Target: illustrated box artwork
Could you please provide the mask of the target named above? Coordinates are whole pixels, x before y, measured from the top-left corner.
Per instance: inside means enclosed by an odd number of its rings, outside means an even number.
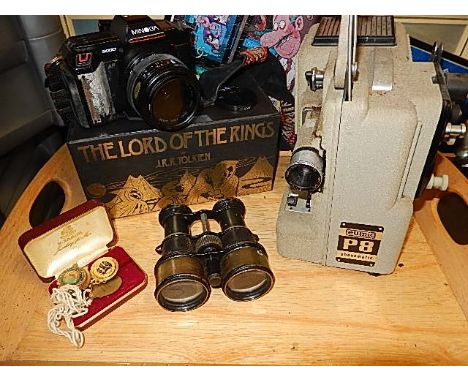
[[[247,16],[225,15],[186,15],[175,17],[193,29],[194,46],[197,52],[197,56],[202,63],[210,62],[216,64],[230,62],[235,52],[258,47],[267,47],[272,55],[278,58],[283,67],[287,77],[287,88],[293,95],[296,81],[295,77],[296,73],[295,66],[298,52],[302,42],[312,26],[321,20],[319,16],[307,15],[263,15]],[[275,106],[279,111],[281,118],[280,124],[281,128],[280,146],[281,150],[292,150],[296,140],[294,129],[294,121],[295,115],[294,104],[286,101],[274,100]]]
[[[276,56],[282,65],[287,76],[287,88],[293,95],[296,81],[296,57],[302,42],[312,26],[319,21],[320,17],[309,15],[259,15],[250,17],[245,30],[245,36],[242,42],[243,47],[250,48],[261,46],[269,48],[270,53]],[[296,137],[294,131],[294,122],[295,114],[294,105],[288,102],[282,101],[276,101],[276,107],[280,111],[281,119],[281,141],[280,145],[282,150],[292,150],[296,141]]]
[[[99,128],[85,129],[80,128],[70,129],[68,146],[87,198],[98,199],[105,204],[111,217],[115,218],[155,211],[174,203],[194,204],[226,197],[239,196],[271,190],[278,158],[279,114],[263,91],[257,90],[257,104],[249,111],[233,112],[214,107],[207,108],[186,128],[174,133],[154,130],[141,121],[118,120]]]
[[[227,63],[231,62],[239,44],[243,30],[248,19],[248,16],[225,15],[189,15],[177,17],[187,25],[193,29],[194,46],[198,56],[212,61],[216,63]]]

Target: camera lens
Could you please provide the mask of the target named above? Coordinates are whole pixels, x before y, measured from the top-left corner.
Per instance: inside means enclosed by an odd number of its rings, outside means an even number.
[[[127,94],[129,102],[135,112],[141,116],[145,122],[158,129],[166,131],[177,131],[187,126],[195,115],[200,103],[200,90],[198,81],[194,73],[184,64],[173,56],[166,54],[151,54],[133,59],[130,67],[127,84]]]
[[[184,114],[184,110],[187,106],[186,98],[190,91],[190,89],[186,88],[185,83],[178,78],[175,78],[162,85],[154,94],[151,100],[151,109],[153,120],[158,121],[174,121],[178,121],[180,116]]]

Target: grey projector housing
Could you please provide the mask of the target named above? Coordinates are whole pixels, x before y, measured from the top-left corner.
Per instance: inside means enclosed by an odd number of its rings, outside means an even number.
[[[321,185],[316,192],[310,193],[290,189],[285,193],[280,206],[277,224],[277,245],[279,253],[284,256],[330,266],[382,274],[391,273],[395,269],[413,211],[413,202],[441,113],[442,99],[439,87],[433,80],[436,75],[433,63],[412,62],[409,40],[403,25],[395,23],[395,44],[391,46],[370,46],[358,45],[356,51],[357,75],[353,81],[352,100],[345,100],[345,90],[336,87],[335,75],[339,69],[340,46],[315,46],[311,44],[319,26],[314,26],[303,41],[296,66],[296,125],[297,141],[291,162],[307,160],[300,151],[314,151],[314,162],[319,154],[323,164]],[[311,90],[304,75],[313,68],[317,68],[323,75],[323,84],[315,91]]]

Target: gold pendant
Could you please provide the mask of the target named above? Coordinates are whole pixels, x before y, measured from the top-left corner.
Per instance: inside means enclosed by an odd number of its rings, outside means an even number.
[[[101,283],[105,283],[112,279],[117,273],[119,268],[118,262],[114,258],[110,257],[103,257],[96,260],[91,266],[90,272],[93,280],[93,283],[97,284]]]
[[[105,283],[93,285],[92,289],[90,293],[90,297],[91,299],[100,298],[110,295],[114,293],[119,289],[122,284],[122,279],[118,276]]]
[[[74,285],[78,286],[81,290],[85,290],[89,285],[91,281],[91,276],[89,272],[86,268],[80,268],[76,264],[71,267],[63,271],[57,278],[57,282],[59,286],[68,285]]]

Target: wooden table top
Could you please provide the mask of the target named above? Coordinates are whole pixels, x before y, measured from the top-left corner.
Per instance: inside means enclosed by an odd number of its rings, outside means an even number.
[[[149,278],[148,286],[136,296],[85,331],[85,346],[77,350],[63,337],[53,335],[47,330],[46,315],[51,305],[47,291],[47,285],[40,281],[23,256],[17,244],[18,236],[27,228],[22,221],[27,212],[21,210],[34,192],[48,178],[61,177],[57,174],[73,174],[67,192],[82,198],[68,151],[63,147],[38,175],[18,203],[13,222],[10,216],[0,234],[0,250],[2,261],[0,269],[0,362],[4,364],[80,363],[129,364],[295,364],[319,365],[382,364],[468,364],[468,324],[417,223],[412,221],[397,269],[392,275],[375,277],[365,273],[324,267],[278,256],[275,242],[275,224],[278,207],[285,184],[283,175],[288,158],[281,157],[274,191],[242,197],[247,209],[246,223],[259,237],[269,254],[270,264],[276,276],[276,284],[269,294],[255,301],[243,303],[230,301],[220,290],[214,290],[205,306],[190,312],[173,313],[162,310],[153,297],[155,283],[153,268],[157,258],[153,248],[162,241],[163,232],[157,221],[157,212],[115,220],[119,243],[147,273]],[[206,203],[193,208],[210,208],[214,203]]]

